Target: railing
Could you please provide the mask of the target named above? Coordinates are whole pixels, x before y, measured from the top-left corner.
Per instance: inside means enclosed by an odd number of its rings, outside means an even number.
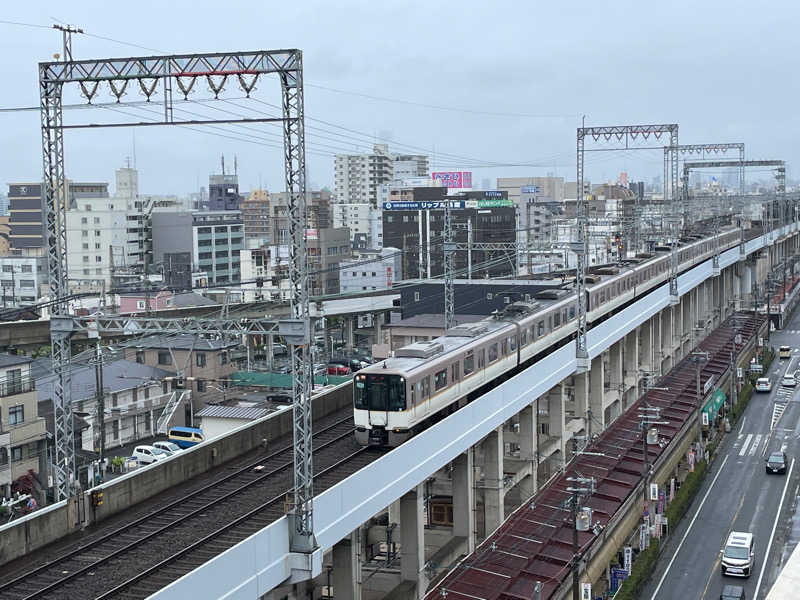
[[[35,380],[31,376],[16,380],[7,380],[0,383],[0,397],[4,397],[11,396],[23,393],[31,392],[35,390]]]

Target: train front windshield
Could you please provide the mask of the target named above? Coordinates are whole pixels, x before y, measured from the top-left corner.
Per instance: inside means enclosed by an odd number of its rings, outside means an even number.
[[[405,410],[406,403],[405,394],[405,379],[398,375],[388,375],[370,373],[356,376],[354,390],[354,405],[356,409],[379,411],[400,411]]]

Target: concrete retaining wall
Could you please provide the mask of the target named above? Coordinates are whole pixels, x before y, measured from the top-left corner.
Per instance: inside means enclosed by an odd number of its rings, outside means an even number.
[[[236,429],[225,436],[207,441],[167,459],[117,478],[93,489],[103,491],[103,506],[92,509],[90,498],[91,490],[84,492],[86,511],[84,522],[79,522],[76,516],[74,503],[60,502],[0,528],[0,565],[25,555],[84,527],[104,520],[138,503],[239,456],[261,445],[264,439],[270,441],[292,432],[292,411],[290,406]],[[313,399],[313,419],[316,420],[352,404],[352,383],[348,381]]]

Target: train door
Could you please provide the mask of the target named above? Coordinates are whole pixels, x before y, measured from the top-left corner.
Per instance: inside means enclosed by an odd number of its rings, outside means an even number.
[[[369,406],[368,417],[370,425],[374,427],[385,427],[388,423],[389,377],[385,375],[377,375],[369,374]]]

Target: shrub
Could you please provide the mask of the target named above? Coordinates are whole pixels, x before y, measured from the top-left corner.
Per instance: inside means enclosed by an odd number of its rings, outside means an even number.
[[[631,573],[629,577],[624,581],[614,597],[615,600],[637,600],[641,591],[654,570],[659,554],[659,539],[651,539],[649,548],[639,553],[632,566]]]
[[[669,525],[672,531],[688,509],[694,497],[701,486],[707,470],[707,462],[701,461],[696,464],[694,473],[689,473],[686,479],[676,493],[674,498],[665,511],[665,515],[668,519]]]

